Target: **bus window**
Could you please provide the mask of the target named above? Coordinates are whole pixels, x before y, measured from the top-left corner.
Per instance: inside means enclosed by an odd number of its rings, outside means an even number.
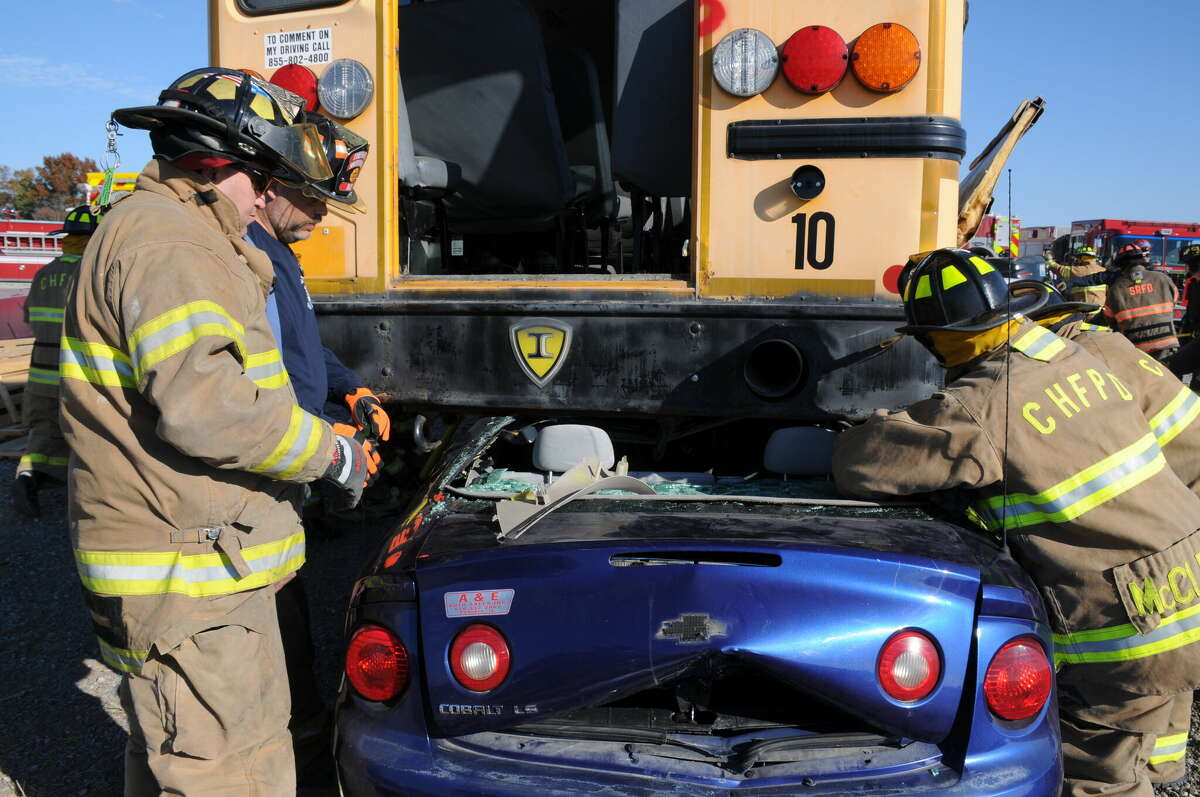
[[[455,186],[440,196],[410,195],[401,203],[409,247],[404,274],[411,277],[532,274],[604,276],[631,273],[669,278],[690,272],[684,252],[690,225],[687,216],[691,153],[691,3],[672,0],[677,43],[675,54],[656,47],[657,57],[675,64],[680,85],[668,119],[659,108],[635,108],[614,90],[614,65],[621,62],[618,83],[633,69],[640,36],[655,19],[645,11],[655,4],[639,0],[638,14],[622,14],[628,3],[609,0],[443,0],[400,7],[400,74],[415,155],[443,161],[457,178]],[[679,180],[663,182],[653,149],[637,144],[649,134],[668,147]],[[614,120],[636,120],[638,129],[613,131]],[[505,47],[495,47],[496,30],[505,31]]]
[[[255,16],[305,10],[325,8],[340,5],[350,1],[348,0],[236,0],[241,11],[249,16]]]

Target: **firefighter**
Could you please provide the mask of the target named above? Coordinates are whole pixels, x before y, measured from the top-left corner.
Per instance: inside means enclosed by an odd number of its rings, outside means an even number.
[[[1091,284],[1087,282],[1077,282],[1073,284],[1072,280],[1106,274],[1106,270],[1098,261],[1095,251],[1092,247],[1081,246],[1074,251],[1069,264],[1056,267],[1057,274],[1067,285],[1068,296],[1072,301],[1089,303],[1103,306],[1107,289],[1106,284]]]
[[[186,73],[161,93],[157,105],[116,110],[113,118],[129,127],[148,129],[155,158],[144,168],[134,192],[113,208],[87,246],[65,315],[60,363],[63,431],[71,448],[69,519],[76,563],[104,661],[124,674],[118,690],[131,727],[126,752],[126,794],[294,794],[296,779],[288,730],[289,700],[275,605],[275,589],[304,563],[304,537],[298,515],[307,482],[325,478],[356,503],[378,460],[370,445],[298,407],[265,315],[265,299],[273,277],[269,259],[242,237],[274,178],[300,182],[329,176],[314,127],[293,123],[304,101],[244,72],[208,67]]]
[[[26,452],[19,461],[12,493],[13,507],[24,516],[40,517],[39,488],[48,482],[58,484],[65,483],[69,449],[59,427],[59,343],[66,297],[76,274],[80,257],[101,216],[86,205],[72,209],[67,215],[62,228],[51,234],[66,234],[61,243],[63,254],[38,271],[24,304],[24,317],[34,330],[34,343],[24,401],[25,421],[30,430]]]
[[[1174,376],[1166,367],[1135,347],[1124,337],[1108,328],[1088,323],[1085,316],[1095,311],[1095,305],[1064,302],[1056,291],[1039,283],[1024,281],[1013,284],[1013,291],[1019,293],[1022,289],[1049,290],[1051,301],[1044,310],[1030,315],[1038,324],[1079,345],[1103,362],[1134,391],[1139,400],[1141,409],[1158,441],[1168,465],[1193,492],[1200,495],[1200,398]],[[1171,720],[1165,734],[1157,737],[1150,759],[1150,781],[1168,784],[1186,776],[1185,757],[1191,721],[1192,693],[1185,691],[1176,696],[1172,705]]]
[[[377,396],[322,343],[312,303],[300,264],[288,245],[308,238],[327,211],[327,201],[354,212],[362,209],[353,185],[370,149],[367,141],[324,116],[310,112],[304,119],[316,125],[332,175],[327,179],[296,187],[278,183],[268,189],[264,208],[248,228],[247,239],[271,258],[275,280],[268,302],[268,312],[298,404],[307,412],[333,422],[326,408],[327,401],[344,402],[354,425],[372,439],[388,441],[391,423]],[[313,667],[315,659],[303,573],[281,588],[276,597],[291,694],[292,717],[289,725],[293,738],[299,784],[318,784],[333,775],[329,738],[331,719],[320,693]]]
[[[1121,248],[1113,260],[1119,272],[1108,286],[1103,314],[1137,347],[1162,362],[1178,351],[1179,344],[1174,325],[1174,307],[1178,294],[1176,287],[1166,275],[1149,267],[1150,244],[1142,239]]]
[[[1180,254],[1180,260],[1188,269],[1189,275],[1184,284],[1184,314],[1180,325],[1182,333],[1189,336],[1190,340],[1168,361],[1168,365],[1173,373],[1180,378],[1191,375],[1190,380],[1194,381],[1196,372],[1200,369],[1200,244],[1193,244],[1183,249]]]
[[[849,495],[873,498],[951,490],[967,491],[980,524],[1003,538],[1040,588],[1054,635],[1066,780],[1063,794],[1152,795],[1147,766],[1158,738],[1167,736],[1175,694],[1194,689],[1200,679],[1200,655],[1188,615],[1175,613],[1200,599],[1190,580],[1200,575],[1200,500],[1167,466],[1155,435],[1149,429],[1133,390],[1114,370],[1079,346],[1027,320],[1021,313],[1038,313],[1046,304],[1043,291],[1009,299],[1006,282],[986,262],[960,250],[942,250],[929,256],[912,274],[904,290],[907,331],[924,344],[948,371],[945,390],[900,412],[879,412],[864,424],[839,435],[832,465],[838,489]]]

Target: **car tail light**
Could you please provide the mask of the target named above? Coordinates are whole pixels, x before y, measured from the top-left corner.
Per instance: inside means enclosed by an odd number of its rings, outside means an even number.
[[[713,51],[713,75],[719,86],[727,92],[736,96],[749,97],[760,93],[768,88],[774,80],[779,70],[779,54],[773,41],[764,32],[751,28],[741,28],[731,32],[721,39]]]
[[[382,627],[374,625],[364,625],[355,631],[347,648],[345,660],[345,671],[352,686],[363,698],[375,701],[386,701],[399,696],[407,686],[409,679],[409,656],[406,647],[393,633]]]
[[[451,646],[450,655],[451,669],[457,681],[464,687],[472,691],[485,692],[494,689],[504,681],[509,671],[511,658],[509,647],[503,635],[492,626],[476,624],[467,627],[456,636]]]
[[[835,88],[845,76],[848,60],[848,49],[844,39],[835,31],[825,26],[813,25],[798,29],[782,47],[781,68],[786,78],[796,90],[809,94],[820,94]]]
[[[924,634],[916,631],[903,631],[890,638],[882,649],[877,668],[878,679],[885,692],[897,701],[910,702],[921,700],[932,692],[940,677],[941,665],[940,653],[930,638]]]
[[[276,70],[272,76],[270,82],[295,93],[305,100],[305,111],[316,111],[318,107],[318,80],[316,75],[311,69],[299,64],[288,64]]]
[[[1020,637],[1007,642],[993,658],[986,672],[983,689],[989,709],[999,717],[1006,720],[1023,720],[1034,716],[1041,710],[1050,695],[1053,678],[1053,671],[1040,642],[1035,637]]]
[[[921,60],[921,50],[915,35],[904,26],[896,23],[880,23],[869,28],[856,40],[851,50],[850,63],[855,76],[864,87],[877,92],[888,93],[898,91],[908,84],[918,72]]]
[[[342,119],[351,119],[362,113],[370,103],[373,93],[373,81],[369,72],[363,64],[355,60],[344,58],[335,60],[325,69],[318,82],[318,94],[320,104],[329,115]]]

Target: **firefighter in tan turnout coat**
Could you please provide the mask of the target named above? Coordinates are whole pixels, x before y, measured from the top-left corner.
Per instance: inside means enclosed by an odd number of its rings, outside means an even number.
[[[40,269],[32,283],[24,304],[24,317],[34,331],[34,343],[24,401],[25,420],[30,432],[25,454],[20,458],[12,494],[14,507],[23,514],[32,517],[40,516],[38,490],[47,479],[60,483],[65,481],[69,449],[59,427],[59,345],[66,299],[74,281],[80,259],[89,238],[101,217],[86,205],[70,210],[59,233],[66,233],[62,243],[63,254]]]
[[[1177,288],[1164,273],[1152,270],[1149,263],[1149,244],[1143,240],[1122,247],[1113,260],[1122,271],[1108,286],[1104,314],[1136,347],[1158,360],[1166,360],[1178,350],[1179,344],[1174,325],[1174,307],[1178,294]]]
[[[940,250],[916,267],[904,287],[908,328],[949,369],[947,389],[898,413],[882,412],[840,436],[834,454],[834,477],[842,492],[867,498],[956,489],[971,491],[976,517],[991,531],[1005,534],[1014,554],[1040,587],[1054,635],[1066,782],[1063,794],[1152,795],[1147,766],[1160,736],[1168,736],[1174,695],[1194,688],[1200,680],[1200,648],[1193,642],[1200,619],[1192,611],[1200,600],[1200,499],[1171,471],[1132,386],[1101,359],[1019,315],[1045,307],[1045,295],[1031,293],[1007,303],[1007,285],[988,263],[960,250]]]
[[[62,419],[73,454],[70,481],[70,523],[76,563],[104,660],[125,674],[119,691],[131,725],[126,758],[126,794],[292,794],[295,788],[288,723],[288,687],[275,612],[274,588],[303,565],[305,541],[298,514],[306,483],[325,476],[357,501],[368,475],[370,451],[297,406],[264,310],[273,270],[267,257],[241,237],[273,175],[299,181],[329,176],[311,126],[293,124],[301,99],[242,73],[212,68],[187,73],[161,94],[158,105],[115,111],[114,118],[128,126],[150,129],[155,158],[144,170],[133,193],[112,210],[86,250],[64,324],[61,354]]]

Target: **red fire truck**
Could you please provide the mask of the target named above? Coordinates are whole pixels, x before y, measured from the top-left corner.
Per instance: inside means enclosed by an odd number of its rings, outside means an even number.
[[[1194,243],[1200,243],[1200,223],[1169,222],[1107,219],[1073,221],[1071,229],[1071,249],[1089,245],[1095,249],[1102,262],[1108,263],[1116,252],[1124,245],[1140,239],[1148,241],[1151,246],[1151,262],[1155,267],[1168,273],[1180,285],[1186,275],[1186,268],[1179,262],[1179,253],[1185,247]]]
[[[0,218],[0,287],[27,287],[39,269],[62,253],[60,237],[50,234],[63,226],[61,220],[32,220]]]

